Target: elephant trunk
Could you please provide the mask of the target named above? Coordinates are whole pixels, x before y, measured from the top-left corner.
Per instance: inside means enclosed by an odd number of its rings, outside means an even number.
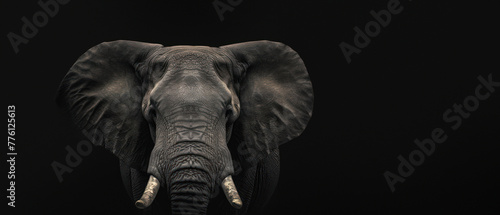
[[[216,185],[217,171],[213,171],[217,168],[213,162],[204,155],[196,153],[195,150],[189,150],[190,152],[186,154],[180,154],[173,159],[171,164],[169,174],[167,174],[169,179],[167,183],[170,191],[171,205],[173,214],[205,214],[209,204],[209,200],[214,193],[216,189],[221,189]],[[222,181],[220,185],[228,201],[234,208],[238,209],[242,207],[242,201],[239,195],[231,175],[227,175]],[[190,145],[193,143],[184,143]]]
[[[170,191],[172,214],[180,214],[184,215],[193,214],[206,214],[210,197],[214,187],[214,178],[211,165],[204,156],[192,154],[185,154],[187,155],[182,155],[172,160],[172,168],[169,174],[168,186]]]
[[[193,181],[187,182],[180,180],[180,182],[172,183],[171,196],[172,214],[176,215],[177,214],[187,215],[188,214],[205,214],[208,206],[210,196],[208,195],[210,190],[205,186],[203,182],[197,182]],[[222,181],[221,186],[224,193],[227,199],[231,206],[237,209],[241,208],[243,204],[232,178],[231,174]],[[191,172],[195,174],[197,171]]]
[[[210,192],[207,186],[202,183],[193,181],[194,182],[173,182],[173,186],[170,190],[171,204],[172,214],[177,215],[188,215],[192,214],[195,215],[206,214],[209,202]],[[197,174],[197,170],[192,172],[185,174]]]
[[[170,115],[156,118],[159,125],[155,137],[156,144],[152,151],[149,165],[148,172],[158,178],[163,187],[167,188],[170,197],[172,214],[206,214],[210,200],[220,188],[216,186],[221,184],[230,204],[239,209],[242,204],[233,181],[230,175],[234,173],[230,152],[226,144],[225,123],[200,108],[191,105],[171,111]]]

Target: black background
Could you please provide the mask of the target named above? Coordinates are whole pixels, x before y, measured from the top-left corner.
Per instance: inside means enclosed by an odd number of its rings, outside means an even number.
[[[387,9],[387,1],[255,1],[245,0],[232,11],[224,13],[225,20],[221,23],[211,1],[92,1],[74,0],[65,5],[61,5],[58,12],[28,43],[19,45],[19,53],[15,54],[6,35],[11,32],[21,35],[22,17],[32,18],[34,13],[41,10],[36,1],[12,1],[1,3],[2,49],[4,106],[16,104],[16,208],[7,212],[49,214],[134,214],[135,210],[121,183],[118,161],[110,152],[96,146],[71,173],[63,174],[64,181],[60,184],[50,164],[55,161],[65,163],[67,145],[74,149],[84,137],[54,103],[54,96],[59,83],[76,59],[88,49],[101,42],[123,39],[174,45],[197,45],[218,46],[240,42],[264,39],[283,42],[298,52],[307,66],[315,92],[314,115],[302,136],[281,147],[281,173],[279,185],[264,214],[468,214],[475,213],[492,214],[499,211],[499,199],[500,88],[486,100],[480,101],[479,108],[455,131],[441,118],[445,110],[471,96],[479,83],[477,76],[492,74],[493,80],[500,81],[497,62],[498,49],[492,45],[498,41],[498,18],[491,4],[473,2],[402,0],[403,11],[392,19],[360,54],[353,54],[351,64],[347,63],[339,47],[341,41],[353,44],[355,25],[363,29],[366,23],[373,20],[369,11]],[[405,157],[416,147],[412,140],[429,138],[433,129],[438,127],[444,129],[448,137],[404,183],[397,183],[395,193],[391,192],[383,175],[385,171],[397,172],[399,154]],[[7,196],[7,183],[3,183],[1,196]],[[8,167],[3,161],[5,175]]]

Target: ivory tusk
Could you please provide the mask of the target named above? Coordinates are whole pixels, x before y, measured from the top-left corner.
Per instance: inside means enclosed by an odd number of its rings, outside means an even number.
[[[160,184],[158,179],[152,175],[151,174],[147,184],[147,185],[141,198],[135,202],[135,206],[140,209],[142,209],[146,208],[150,206],[154,200],[157,194],[160,187]]]
[[[222,188],[227,199],[233,208],[240,209],[242,206],[242,201],[239,195],[231,175],[228,175],[222,182]]]

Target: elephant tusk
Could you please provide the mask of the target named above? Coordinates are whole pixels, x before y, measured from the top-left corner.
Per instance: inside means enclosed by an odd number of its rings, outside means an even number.
[[[243,203],[239,195],[231,175],[228,175],[222,182],[222,188],[227,199],[233,208],[239,209],[241,208]]]
[[[146,208],[150,206],[154,200],[157,194],[160,187],[160,184],[158,179],[152,175],[151,175],[148,181],[147,185],[141,198],[135,202],[135,206],[140,209],[142,209]]]

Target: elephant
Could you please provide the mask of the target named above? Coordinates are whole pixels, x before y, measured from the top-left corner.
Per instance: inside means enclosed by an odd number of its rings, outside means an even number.
[[[64,77],[57,92],[56,101],[93,144],[104,147],[119,159],[122,180],[129,195],[140,213],[153,213],[163,210],[172,214],[246,214],[259,213],[270,199],[278,183],[280,164],[279,146],[301,135],[312,116],[314,98],[312,84],[303,61],[296,51],[283,43],[264,40],[238,43],[217,47],[186,45],[166,46],[159,44],[122,40],[101,43],[91,48],[78,58]]]

